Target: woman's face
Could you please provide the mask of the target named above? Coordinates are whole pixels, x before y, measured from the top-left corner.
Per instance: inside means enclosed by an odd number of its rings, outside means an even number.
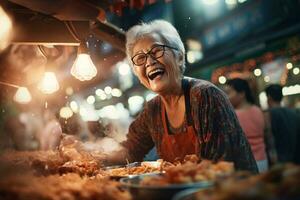
[[[177,61],[175,55],[173,51],[177,51],[166,47],[163,56],[156,59],[148,54],[145,65],[139,66],[133,65],[134,71],[136,75],[139,79],[142,84],[147,88],[152,91],[159,94],[170,93],[171,89],[178,86],[178,81],[180,84],[180,79],[181,75]],[[154,47],[158,45],[165,45],[161,37],[157,34],[152,34],[138,40],[136,44],[134,45],[133,50],[132,57],[140,53],[147,53]]]
[[[230,101],[234,108],[237,108],[243,100],[244,98],[244,93],[240,93],[238,92],[232,87],[228,85],[227,84],[224,88],[225,93],[227,94]]]

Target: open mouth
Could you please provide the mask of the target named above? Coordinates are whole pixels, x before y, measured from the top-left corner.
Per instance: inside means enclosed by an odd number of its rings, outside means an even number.
[[[148,78],[151,80],[153,80],[160,75],[163,75],[165,71],[165,70],[161,68],[157,68],[155,69],[154,69],[148,73]]]

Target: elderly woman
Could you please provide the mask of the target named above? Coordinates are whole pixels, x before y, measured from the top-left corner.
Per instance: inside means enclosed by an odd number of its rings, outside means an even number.
[[[161,20],[157,20],[147,24],[137,25],[131,28],[127,33],[126,51],[134,72],[142,84],[148,89],[158,94],[158,95],[146,104],[144,109],[130,126],[127,140],[122,143],[123,149],[107,157],[107,162],[111,164],[119,162],[123,162],[127,159],[131,161],[141,161],[146,153],[156,145],[158,155],[163,159],[168,161],[172,161],[177,157],[182,158],[188,154],[196,154],[203,159],[233,161],[237,170],[246,170],[257,172],[257,167],[249,145],[239,124],[233,109],[225,94],[215,86],[207,81],[184,77],[183,74],[185,70],[185,51],[183,43],[176,29],[168,22]]]

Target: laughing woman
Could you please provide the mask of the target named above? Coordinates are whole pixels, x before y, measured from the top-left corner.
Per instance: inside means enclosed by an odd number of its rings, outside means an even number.
[[[196,154],[202,159],[207,159],[216,161],[223,160],[234,162],[236,170],[248,170],[253,172],[257,172],[257,167],[249,145],[241,128],[231,105],[228,99],[224,93],[211,83],[206,81],[182,76],[185,70],[185,51],[183,43],[176,29],[168,22],[161,20],[156,20],[147,24],[136,25],[129,30],[126,35],[126,47],[127,55],[132,66],[134,73],[145,87],[158,95],[146,104],[143,110],[129,128],[127,141],[122,144],[123,149],[110,155],[106,159],[107,163],[114,164],[124,162],[127,158],[131,161],[141,161],[146,153],[155,146],[159,157],[163,159],[171,162],[177,157],[182,158],[188,154]]]

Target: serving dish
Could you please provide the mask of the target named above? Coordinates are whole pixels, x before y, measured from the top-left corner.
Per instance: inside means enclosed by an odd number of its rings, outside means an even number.
[[[179,192],[175,195],[174,196],[172,199],[173,200],[197,200],[196,195],[198,191],[199,193],[199,188],[196,189],[194,188],[190,189],[183,190]]]
[[[190,183],[177,184],[159,185],[144,185],[140,183],[146,178],[149,177],[153,177],[162,176],[162,173],[152,173],[150,174],[146,174],[133,176],[120,179],[121,184],[130,191],[131,195],[132,195],[134,200],[154,200],[152,199],[159,200],[171,200],[174,195],[179,192],[186,189],[197,188],[207,188],[213,186],[213,182],[209,181],[205,181]]]
[[[152,173],[158,173],[162,172],[161,167],[160,169],[161,163],[162,162],[154,161],[148,161],[146,162],[138,162],[130,163],[126,165],[120,165],[108,166],[103,168],[110,177],[112,179],[118,180],[122,178],[135,176],[138,175]]]

